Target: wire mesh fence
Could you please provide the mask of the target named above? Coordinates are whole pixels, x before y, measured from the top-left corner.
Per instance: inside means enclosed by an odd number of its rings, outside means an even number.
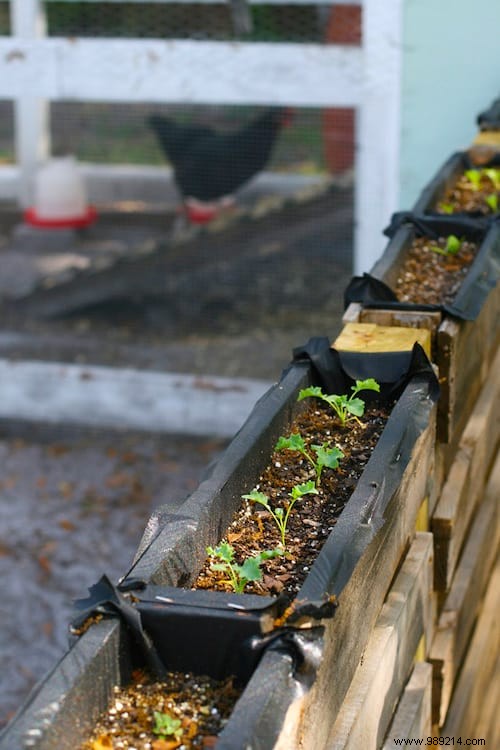
[[[349,174],[354,162],[354,110],[346,108],[295,107],[286,124],[282,107],[173,103],[82,101],[63,100],[49,103],[50,155],[55,156],[74,155],[80,162],[105,167],[115,165],[157,166],[176,185],[174,202],[166,202],[165,181],[148,193],[148,200],[170,212],[173,222],[180,211],[188,224],[201,216],[185,209],[189,200],[217,203],[229,195],[244,208],[243,221],[230,223],[230,228],[197,240],[186,251],[186,267],[166,268],[162,291],[124,284],[122,296],[107,299],[105,292],[80,310],[71,309],[71,325],[102,334],[103,325],[132,338],[147,328],[177,338],[193,330],[237,336],[252,329],[281,331],[299,326],[296,342],[306,331],[327,333],[342,305],[341,290],[351,271],[353,220],[353,188],[348,179],[339,187],[339,176]],[[239,42],[297,43],[297,66],[300,71],[302,44],[361,44],[361,6],[307,2],[248,4],[239,0],[224,3],[198,2],[43,2],[48,37],[152,39]],[[65,250],[86,256],[82,267],[107,253],[113,232],[99,224]],[[0,101],[0,163],[15,163],[15,111],[12,101]],[[114,228],[113,262],[131,249],[133,235],[140,245],[153,228],[138,212],[135,218],[140,230],[136,236],[122,226]],[[151,117],[168,118],[170,143],[154,128]],[[34,286],[37,293],[42,285],[49,295],[62,279],[38,277]],[[1,33],[11,32],[8,3],[0,3]],[[277,197],[270,211],[262,190],[250,198],[245,190],[261,180],[266,199]],[[303,199],[303,187],[319,187]],[[67,293],[76,301],[73,277]],[[206,221],[204,227],[209,233],[213,222]],[[62,281],[69,271],[63,263]]]

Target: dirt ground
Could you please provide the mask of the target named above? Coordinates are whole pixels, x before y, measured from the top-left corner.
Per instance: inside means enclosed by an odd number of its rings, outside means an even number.
[[[342,294],[351,274],[352,242],[352,190],[333,191],[308,204],[254,222],[242,221],[221,232],[201,235],[178,247],[164,241],[170,229],[160,222],[102,221],[84,234],[45,235],[12,222],[4,227],[0,244],[0,357],[82,362],[165,371],[276,379],[290,360],[292,349],[315,334],[333,338],[341,326]],[[197,485],[207,466],[225,448],[222,440],[83,430],[61,425],[47,427],[0,422],[0,574],[2,581],[0,644],[0,726],[8,721],[33,686],[65,651],[72,599],[80,597],[105,571],[113,580],[127,571],[151,510],[167,502],[174,510]],[[67,310],[52,317],[44,315],[50,305]],[[90,272],[81,259],[90,258]],[[81,299],[92,300],[82,308]],[[94,258],[102,263],[96,271]]]

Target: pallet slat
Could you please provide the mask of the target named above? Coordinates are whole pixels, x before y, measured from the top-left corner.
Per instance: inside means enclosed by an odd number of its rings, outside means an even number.
[[[493,564],[500,539],[498,500],[500,496],[500,455],[499,455],[487,486],[484,499],[475,518],[441,614],[430,653],[430,661],[433,666],[433,723],[443,725],[449,704],[454,681],[463,658],[478,609]]]
[[[425,738],[432,735],[431,710],[432,666],[425,662],[420,662],[415,665],[409,681],[402,695],[392,722],[388,731],[386,740],[382,750],[394,750],[401,747],[401,740],[407,740]]]
[[[477,723],[485,697],[493,685],[498,682],[498,672],[495,676],[497,661],[494,655],[498,654],[500,646],[500,624],[498,614],[500,610],[500,561],[498,561],[491,577],[476,627],[453,694],[448,713],[442,732],[443,736],[460,736],[469,738],[486,739],[478,736]],[[486,740],[486,747],[494,747],[494,744],[490,744]]]
[[[434,599],[432,591],[432,535],[428,533],[417,533],[386,600],[331,733],[327,745],[330,750],[355,750],[379,747],[385,735],[396,704],[412,667],[414,656],[423,635],[428,642],[431,636],[434,618]]]
[[[457,454],[446,480],[432,518],[431,527],[435,537],[435,585],[437,590],[443,592],[449,589],[466,533],[475,508],[484,488],[489,468],[496,451],[500,433],[500,379],[498,375],[500,367],[500,351],[494,362],[488,379],[480,395],[460,441]]]

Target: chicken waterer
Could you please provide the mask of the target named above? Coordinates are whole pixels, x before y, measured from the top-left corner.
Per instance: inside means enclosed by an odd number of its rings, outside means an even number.
[[[85,184],[74,157],[70,156],[51,159],[40,168],[35,176],[34,193],[34,205],[25,211],[24,218],[28,224],[41,228],[55,229],[60,228],[80,228],[91,224],[97,217],[96,209],[88,205]]]

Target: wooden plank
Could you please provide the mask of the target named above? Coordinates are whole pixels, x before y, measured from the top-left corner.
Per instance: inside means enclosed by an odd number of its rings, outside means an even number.
[[[496,660],[496,664],[492,673],[497,678],[492,680],[479,711],[475,727],[475,733],[478,738],[484,738],[486,743],[486,748],[496,748],[500,747],[500,722],[498,718],[498,708],[500,705],[500,654]]]
[[[471,413],[481,388],[487,377],[500,344],[500,283],[489,294],[476,320],[472,321],[460,321],[446,317],[438,328],[436,342],[436,361],[439,371],[442,388],[440,408],[438,415],[438,439],[443,442],[456,445]]]
[[[433,666],[433,723],[443,724],[449,704],[454,683],[465,652],[479,607],[480,601],[485,589],[496,554],[500,539],[498,498],[500,497],[500,454],[497,459],[486,489],[484,497],[474,521],[442,610],[430,652],[430,661]]]
[[[359,664],[365,646],[373,630],[387,592],[388,584],[392,579],[404,554],[414,537],[414,530],[419,508],[426,494],[435,438],[435,426],[431,417],[428,426],[419,438],[402,481],[385,513],[385,525],[358,564],[343,591],[336,616],[325,624],[324,651],[321,668],[313,686],[305,698],[300,741],[302,746],[319,750],[327,746],[328,737]]]
[[[498,681],[499,674],[494,672],[498,664],[494,655],[498,655],[500,646],[500,623],[499,619],[500,605],[500,561],[497,562],[489,583],[475,630],[453,694],[452,699],[441,736],[459,736],[479,739],[477,731],[477,720],[481,713],[481,708],[493,684]],[[487,747],[495,747],[486,743]]]
[[[431,528],[435,537],[435,585],[437,590],[444,591],[449,589],[466,533],[475,508],[485,486],[492,460],[496,454],[500,433],[500,350],[487,381],[480,395],[460,441],[458,451],[445,483],[431,521]]]
[[[270,386],[268,382],[248,379],[161,373],[134,369],[33,361],[0,360],[0,417],[20,420],[81,424],[120,429],[136,429],[151,432],[226,436],[231,438],[241,426],[256,402]]]
[[[376,750],[382,742],[404,685],[411,671],[416,650],[423,634],[432,632],[433,620],[432,571],[432,535],[428,533],[418,533],[391,588],[335,723],[329,737],[327,745],[330,750]]]
[[[426,738],[432,736],[431,713],[432,666],[424,661],[416,664],[398,705],[395,715],[388,731],[386,740],[383,746],[383,750],[394,750],[401,747],[401,741],[406,740]]]
[[[373,323],[384,326],[396,326],[408,328],[425,329],[429,330],[434,336],[442,319],[442,312],[398,310],[370,309],[366,308],[361,310],[359,317],[359,322],[369,323]]]
[[[17,37],[2,37],[0,41],[0,98],[17,98],[20,94],[54,100],[133,102],[278,105],[351,107],[360,105],[363,82],[363,56],[361,48],[355,46],[290,43],[270,44],[263,42],[239,43],[195,40],[54,38],[24,39]]]
[[[399,327],[381,326],[370,323],[347,323],[332,346],[340,351],[361,351],[365,353],[374,352],[391,352],[411,350],[415,342],[420,343],[430,358],[431,355],[431,337],[429,331],[424,329],[412,329]]]

